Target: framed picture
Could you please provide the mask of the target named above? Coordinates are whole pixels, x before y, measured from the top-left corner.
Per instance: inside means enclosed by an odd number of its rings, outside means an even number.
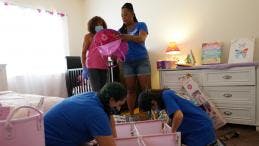
[[[255,38],[241,38],[237,39],[233,39],[231,42],[230,50],[229,54],[229,58],[228,63],[240,63],[253,62],[254,49],[255,45]]]
[[[222,49],[222,43],[218,42],[209,42],[207,43],[203,43],[202,46],[202,59],[201,57],[202,64],[217,64],[221,63]]]

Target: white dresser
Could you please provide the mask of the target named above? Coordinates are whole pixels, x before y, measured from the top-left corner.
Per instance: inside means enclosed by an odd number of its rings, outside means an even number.
[[[6,73],[6,69],[5,71],[6,65],[4,64],[0,64],[0,91],[8,90],[7,89],[7,82]]]
[[[167,70],[159,70],[160,74],[160,88],[170,88],[179,91],[181,88],[178,78],[188,73],[192,75],[194,81],[198,82],[201,88],[208,97],[216,106],[229,123],[252,125],[256,126],[258,132],[259,130],[259,79],[259,71],[258,67],[254,66],[247,67],[234,67],[226,69],[200,69],[192,70],[194,69],[184,70],[179,70],[175,69]]]

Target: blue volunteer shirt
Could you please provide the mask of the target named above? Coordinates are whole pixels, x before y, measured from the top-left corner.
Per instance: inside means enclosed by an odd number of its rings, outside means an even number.
[[[188,145],[189,146],[204,146],[213,142],[216,140],[215,134],[212,121],[206,112],[202,111],[202,109],[196,106],[189,101],[177,95],[174,91],[170,90],[165,90],[163,93],[162,97],[165,105],[168,116],[171,118],[176,111],[179,110],[183,112],[183,119],[178,131],[182,133],[182,141],[183,143]]]
[[[46,146],[77,146],[80,144],[87,142],[91,140],[97,136],[107,136],[112,135],[112,131],[110,125],[110,121],[107,114],[105,112],[102,104],[94,91],[89,93],[87,93],[71,97],[59,103],[49,110],[44,117],[45,134]]]
[[[148,54],[144,41],[143,43],[139,43],[131,41],[128,41],[128,51],[126,55],[126,62],[128,62],[138,60],[144,59],[148,58]],[[148,33],[148,29],[145,23],[143,22],[137,22],[134,27],[135,28],[133,28],[127,32],[129,33],[127,34],[138,36],[140,31],[144,31]]]

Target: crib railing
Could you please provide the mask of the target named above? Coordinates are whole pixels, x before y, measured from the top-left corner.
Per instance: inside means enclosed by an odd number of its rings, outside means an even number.
[[[66,73],[66,81],[68,96],[70,96],[83,93],[86,92],[91,92],[92,90],[89,79],[84,79],[82,75],[83,69],[84,68],[77,68],[75,69],[68,69]]]

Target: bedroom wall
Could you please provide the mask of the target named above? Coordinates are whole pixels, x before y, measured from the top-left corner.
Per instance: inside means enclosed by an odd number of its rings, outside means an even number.
[[[126,2],[130,2],[133,3],[136,15],[139,21],[144,21],[147,23],[149,30],[149,35],[146,43],[150,55],[152,66],[152,88],[159,88],[159,75],[156,69],[156,60],[160,59],[169,58],[163,52],[169,41],[176,41],[182,48],[182,53],[187,53],[191,48],[199,64],[200,62],[200,50],[202,42],[209,41],[221,41],[224,43],[223,58],[223,62],[226,63],[228,59],[228,55],[231,39],[238,37],[256,37],[256,45],[254,59],[255,60],[259,61],[259,1],[257,0],[206,0],[208,1],[200,0],[159,0],[161,1],[153,0],[119,0],[85,0],[85,8],[86,20],[96,15],[102,16],[106,21],[110,28],[118,29],[122,23],[120,13],[121,6]]]
[[[72,55],[81,55],[81,53],[83,37],[85,29],[83,24],[84,20],[84,10],[83,12],[84,6],[84,0],[9,0],[9,2],[18,5],[25,6],[23,7],[39,8],[49,10],[55,10],[59,12],[63,12],[63,13],[67,14],[68,23],[69,43],[69,54]]]

